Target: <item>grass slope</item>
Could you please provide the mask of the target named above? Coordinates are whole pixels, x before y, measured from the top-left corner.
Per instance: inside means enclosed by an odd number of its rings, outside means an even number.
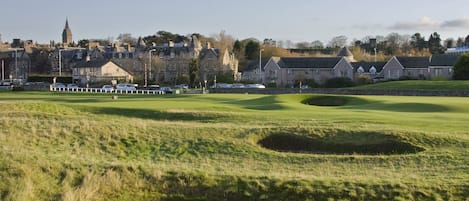
[[[313,106],[301,103],[314,95],[262,95],[228,94],[157,96],[122,95],[113,101],[109,95],[69,94],[31,92],[13,93],[0,91],[0,190],[0,200],[466,200],[469,196],[469,123],[469,99],[452,97],[407,97],[361,96],[345,97],[351,100],[341,106]],[[357,147],[379,143],[387,139],[398,140],[425,150],[417,153],[382,155],[344,154],[318,154],[279,152],[263,148],[257,142],[274,134],[286,134],[309,139],[320,139],[338,146],[345,144]]]
[[[411,90],[469,90],[469,81],[454,80],[448,81],[440,81],[418,80],[408,80],[404,81],[395,81],[385,82],[374,84],[358,86],[359,87],[352,87],[355,89],[388,89]]]

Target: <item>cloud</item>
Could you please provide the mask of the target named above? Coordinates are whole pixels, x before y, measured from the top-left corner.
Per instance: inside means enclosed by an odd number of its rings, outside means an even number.
[[[440,23],[428,17],[423,17],[416,22],[399,22],[389,28],[389,29],[398,30],[431,30],[438,29],[441,25]]]
[[[439,22],[430,18],[431,17],[423,17],[416,22],[398,22],[392,26],[388,27],[389,29],[394,30],[427,30],[434,31],[432,30],[451,29],[465,29],[469,28],[469,18],[462,18],[444,21],[445,22]]]
[[[442,23],[441,27],[444,28],[469,28],[469,18],[464,18],[458,19],[446,21]]]

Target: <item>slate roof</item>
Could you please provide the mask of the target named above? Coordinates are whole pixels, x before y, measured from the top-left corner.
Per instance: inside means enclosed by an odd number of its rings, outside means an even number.
[[[343,58],[341,57],[282,57],[278,63],[281,68],[332,68]]]
[[[249,60],[244,67],[243,71],[251,71],[255,70],[259,68],[259,60]],[[269,60],[267,59],[263,59],[262,61],[261,59],[261,63],[262,67],[263,67],[267,64]]]
[[[369,72],[370,68],[374,66],[376,70],[376,72],[381,72],[384,66],[387,62],[351,62],[351,64],[353,67],[355,71],[361,66],[364,70],[365,72]]]
[[[340,52],[339,52],[337,56],[340,57],[346,57],[353,56],[353,55],[347,47],[343,47]]]
[[[431,58],[430,66],[453,66],[457,61],[459,57],[459,55],[457,54],[435,54],[437,55],[433,55]]]
[[[404,68],[428,68],[430,64],[430,57],[396,57],[397,59],[401,64]]]
[[[74,66],[77,68],[84,68],[91,67],[95,68],[100,67],[104,65],[110,61],[111,60],[93,60],[89,61],[83,61],[79,62]]]

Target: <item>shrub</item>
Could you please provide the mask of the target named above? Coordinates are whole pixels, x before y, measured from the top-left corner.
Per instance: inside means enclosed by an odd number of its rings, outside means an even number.
[[[326,80],[324,87],[329,88],[339,88],[350,87],[355,86],[355,84],[350,78],[346,77],[337,77]]]
[[[373,82],[373,81],[369,76],[365,75],[358,75],[355,80],[355,82],[357,85],[361,85],[372,84]]]
[[[454,66],[453,71],[453,79],[458,80],[469,80],[469,54],[462,54],[459,58]]]

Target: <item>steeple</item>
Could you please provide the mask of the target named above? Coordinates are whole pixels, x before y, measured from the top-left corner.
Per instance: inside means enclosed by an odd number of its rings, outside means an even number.
[[[70,27],[69,28],[68,17],[66,20],[65,27],[62,34],[62,42],[64,45],[72,43],[72,33]]]

